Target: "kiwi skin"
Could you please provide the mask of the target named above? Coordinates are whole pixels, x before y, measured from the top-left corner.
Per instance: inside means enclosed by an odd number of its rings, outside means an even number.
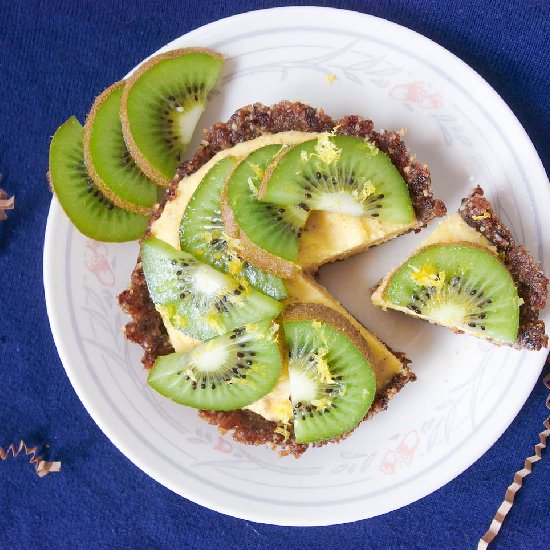
[[[264,172],[264,176],[258,188],[258,200],[263,200],[266,192],[269,181],[273,172],[280,160],[295,147],[288,147],[281,150],[272,160]]]
[[[251,241],[245,233],[240,228],[235,219],[227,198],[227,183],[231,177],[230,175],[223,190],[221,200],[221,210],[222,218],[226,232],[232,238],[238,240],[238,256],[252,265],[262,270],[284,279],[289,279],[296,276],[300,273],[301,269],[299,265],[274,255],[263,249]]]
[[[282,322],[313,320],[325,323],[329,325],[349,338],[355,346],[365,358],[371,366],[373,363],[370,350],[365,340],[359,332],[349,320],[335,310],[326,306],[317,303],[297,302],[293,302],[286,306],[282,313]]]
[[[83,147],[84,155],[84,159],[88,173],[101,192],[106,197],[117,206],[128,211],[144,215],[151,215],[151,209],[125,201],[113,192],[104,182],[97,172],[93,163],[90,147],[90,142],[93,124],[97,111],[114,90],[124,85],[125,81],[120,81],[113,84],[103,91],[95,100],[87,116],[84,127]]]
[[[128,79],[127,78],[121,102],[121,109],[120,113],[124,137],[128,149],[139,169],[150,179],[158,185],[166,188],[170,182],[165,177],[156,170],[142,154],[135,141],[132,135],[127,114],[127,104],[129,94],[133,86],[140,76],[152,67],[162,60],[189,54],[205,54],[218,59],[223,62],[224,58],[221,54],[210,49],[197,47],[192,47],[174,50],[153,56],[137,68]]]

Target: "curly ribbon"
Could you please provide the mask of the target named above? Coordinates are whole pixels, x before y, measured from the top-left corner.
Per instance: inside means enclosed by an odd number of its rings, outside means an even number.
[[[26,456],[30,456],[29,464],[34,464],[36,473],[39,477],[43,477],[50,473],[61,471],[61,461],[45,461],[38,453],[38,447],[29,448],[23,440],[21,440],[17,448],[13,443],[8,446],[6,450],[0,446],[0,460],[5,461],[11,454],[15,459],[23,450]]]
[[[6,211],[9,210],[13,210],[15,206],[14,204],[15,202],[14,197],[8,198],[6,193],[0,188],[0,220],[4,220],[7,218]]]
[[[492,521],[488,530],[479,541],[477,549],[482,550],[487,548],[489,543],[493,541],[500,531],[503,522],[513,505],[515,497],[518,492],[522,487],[523,479],[532,472],[533,464],[542,459],[542,450],[546,448],[546,442],[548,437],[550,437],[550,417],[549,415],[543,423],[546,429],[539,434],[540,442],[535,445],[535,454],[526,459],[523,468],[515,473],[513,483],[509,485],[506,491],[504,500],[498,509]],[[547,389],[550,390],[550,372],[543,378],[543,382]],[[550,411],[550,392],[546,400],[546,406]]]

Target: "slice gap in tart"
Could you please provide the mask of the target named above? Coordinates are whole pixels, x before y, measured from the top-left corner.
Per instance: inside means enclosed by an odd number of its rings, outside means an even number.
[[[383,280],[372,295],[373,303],[383,308],[394,309],[467,334],[490,340],[495,343],[530,349],[539,349],[547,344],[543,321],[538,319],[538,312],[545,306],[548,281],[537,263],[523,247],[517,247],[510,232],[496,216],[489,202],[478,186],[471,196],[463,200],[460,211],[442,222],[408,259]]]

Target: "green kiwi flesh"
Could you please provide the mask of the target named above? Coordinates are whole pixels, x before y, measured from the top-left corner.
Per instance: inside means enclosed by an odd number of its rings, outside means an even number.
[[[282,309],[282,305],[274,299],[259,292],[242,280],[238,280],[199,261],[189,253],[175,249],[163,241],[152,237],[143,241],[141,251],[142,266],[151,298],[162,314],[177,329],[197,339],[206,340],[246,324],[276,317]]]
[[[159,199],[160,189],[139,170],[128,151],[123,136],[120,118],[120,107],[123,90],[124,82],[119,82],[104,91],[96,100],[86,120],[84,138],[84,151],[87,168],[92,178],[106,196],[119,207],[147,215],[151,208]]]
[[[281,358],[277,335],[278,325],[271,321],[262,321],[255,324],[248,324],[199,344],[190,351],[181,353],[174,353],[157,359],[148,377],[148,384],[161,394],[180,404],[205,410],[233,410],[247,406],[270,392],[276,383],[281,371]]]
[[[385,299],[388,303],[407,308],[412,314],[421,315],[434,322],[482,337],[487,337],[499,342],[513,344],[518,335],[520,301],[515,284],[508,270],[500,260],[488,250],[465,244],[441,244],[426,247],[407,260],[393,275],[385,291]]]
[[[207,97],[218,79],[223,63],[223,58],[214,52],[200,49],[183,49],[155,56],[138,69],[127,81],[122,99],[121,116],[126,143],[137,164],[147,176],[161,184],[166,184],[174,175],[178,166],[182,162],[184,153],[207,102]]]
[[[323,134],[318,138],[299,144],[280,156],[267,171],[259,193],[260,200],[286,207],[298,206],[306,211],[315,210],[376,218],[387,222],[407,224],[414,222],[414,211],[406,182],[388,157],[372,143],[360,138],[349,136]]]
[[[376,390],[376,378],[368,360],[346,335],[329,324],[313,320],[298,320],[283,323],[289,357],[289,374],[294,421],[294,430],[296,442],[305,443],[335,438],[348,432],[361,422],[371,406]]]
[[[295,206],[283,207],[258,201],[258,189],[267,166],[281,150],[282,145],[269,145],[258,149],[244,159],[236,168],[227,183],[227,200],[235,221],[241,231],[256,245],[274,255],[290,261],[295,261],[298,255],[299,239],[308,216],[307,212]]]
[[[242,262],[230,248],[221,213],[221,198],[226,180],[233,170],[238,161],[232,157],[226,157],[215,164],[203,178],[189,201],[181,221],[179,234],[181,249],[193,254],[199,260],[210,265],[223,272],[232,274],[236,279],[244,279],[254,287],[264,293],[278,300],[284,299],[287,295],[286,289],[282,280],[274,275],[266,273],[247,262]]]
[[[78,230],[86,236],[99,241],[114,242],[130,241],[140,238],[146,230],[148,217],[120,209],[104,196],[88,174],[84,163],[83,148],[83,128],[74,115],[58,128],[51,141],[49,155],[49,176],[50,184],[64,211]]]

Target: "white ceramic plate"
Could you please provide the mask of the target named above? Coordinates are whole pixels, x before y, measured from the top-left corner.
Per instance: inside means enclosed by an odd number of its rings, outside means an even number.
[[[138,248],[135,243],[120,245],[96,243],[81,236],[68,221],[54,199],[48,220],[44,256],[44,279],[47,305],[56,345],[69,378],[85,407],[112,442],[141,469],[176,493],[212,509],[258,522],[289,525],[323,525],[354,521],[388,512],[429,494],[465,470],[493,444],[520,410],[540,373],[546,354],[500,348],[394,313],[377,311],[369,304],[368,289],[427,234],[408,235],[321,271],[321,281],[360,319],[394,348],[405,352],[412,360],[419,381],[406,387],[391,403],[388,411],[363,424],[346,442],[308,451],[302,459],[281,458],[266,448],[244,447],[200,420],[195,412],[158,396],[146,384],[146,374],[140,367],[140,349],[122,339],[121,326],[127,321],[118,308],[116,296],[128,283]],[[495,91],[470,68],[446,50],[422,36],[388,21],[352,12],[310,7],[277,9],[247,13],[209,24],[170,43],[164,50],[188,46],[206,46],[222,52],[228,58],[221,83],[201,122],[202,128],[228,117],[236,108],[257,101],[269,104],[283,99],[300,100],[325,109],[333,117],[356,112],[373,119],[378,128],[408,128],[407,144],[432,169],[434,190],[452,212],[474,184],[482,184],[502,218],[550,272],[550,220],[546,211],[550,201],[550,188],[539,158],[521,125]],[[331,84],[326,75],[337,76]]]

